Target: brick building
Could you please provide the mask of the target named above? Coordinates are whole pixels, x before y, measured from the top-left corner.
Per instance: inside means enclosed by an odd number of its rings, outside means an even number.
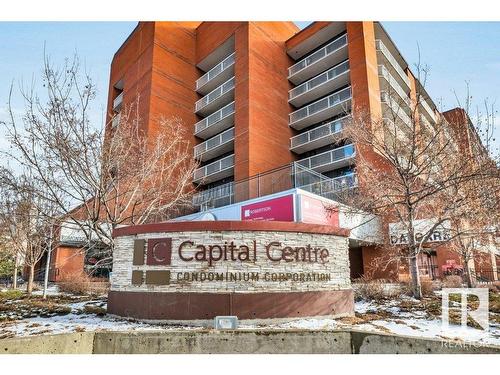
[[[411,104],[418,89],[423,97],[419,104],[420,121],[436,124],[441,116],[451,123],[460,111],[456,109],[442,114],[412,72],[395,44],[379,22],[315,22],[300,31],[293,22],[140,22],[116,53],[111,66],[108,103],[107,134],[112,134],[114,127],[118,126],[121,110],[139,98],[141,125],[149,138],[157,132],[156,120],[161,116],[179,117],[189,130],[194,158],[201,164],[192,177],[198,192],[192,199],[197,211],[204,212],[263,196],[261,188],[270,184],[252,184],[267,175],[273,183],[291,174],[286,165],[301,166],[343,186],[356,187],[355,147],[341,137],[335,137],[342,129],[342,119],[349,115],[354,104],[374,118],[382,118],[395,106],[401,106],[397,112],[403,122],[410,122]],[[374,248],[353,241],[350,251],[352,277],[364,274],[372,259],[380,255]],[[439,268],[447,262],[459,262],[458,257],[442,248],[421,259],[421,265]],[[396,268],[376,275],[385,278],[400,278],[404,270]],[[489,262],[494,273],[499,258],[491,253]],[[467,139],[470,135],[468,130],[462,135]],[[281,190],[292,187],[285,183]]]

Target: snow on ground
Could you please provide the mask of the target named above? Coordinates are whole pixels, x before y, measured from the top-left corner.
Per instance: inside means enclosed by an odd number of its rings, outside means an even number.
[[[359,301],[355,303],[356,317],[352,317],[336,319],[297,319],[281,323],[266,325],[255,325],[242,322],[239,328],[243,330],[264,329],[274,330],[281,329],[327,330],[344,329],[350,329],[448,340],[460,340],[466,343],[473,343],[493,345],[500,345],[500,324],[495,324],[490,321],[490,329],[486,331],[469,327],[452,326],[451,330],[443,330],[440,320],[429,315],[414,298],[404,297],[379,302],[375,301]],[[101,330],[118,331],[132,331],[191,330],[200,329],[204,327],[196,326],[166,325],[152,324],[126,320],[105,315],[101,316],[106,308],[106,298],[96,298],[98,299],[70,302],[65,305],[71,309],[67,315],[57,315],[45,317],[37,316],[10,321],[0,321],[0,337],[23,336],[81,331],[97,331]],[[414,308],[402,308],[403,303],[413,304]],[[53,295],[59,294],[55,288],[49,292]],[[7,303],[16,303],[20,301],[10,301]]]
[[[162,326],[130,321],[109,317],[100,317],[93,314],[77,314],[72,313],[62,316],[56,316],[48,318],[35,317],[16,322],[16,324],[1,329],[11,332],[16,336],[27,336],[41,334],[52,334],[85,331],[151,331],[181,329],[200,329],[200,327]]]
[[[47,295],[52,295],[52,296],[60,294],[58,286],[56,284],[52,284],[47,287]],[[42,296],[43,294],[43,289],[39,289],[32,292],[33,295],[38,296]]]
[[[296,329],[319,330],[327,330],[351,328],[357,330],[420,337],[448,340],[453,340],[490,345],[500,345],[500,324],[491,324],[488,331],[478,329],[467,326],[463,328],[457,325],[451,325],[449,329],[443,329],[440,319],[430,319],[425,311],[414,311],[410,312],[402,311],[397,305],[401,300],[418,301],[411,298],[402,296],[400,300],[391,300],[382,304],[372,301],[360,301],[355,303],[356,314],[376,313],[382,311],[387,311],[398,317],[396,318],[377,319],[362,323],[351,322],[349,318],[343,319],[299,319],[279,324],[268,325],[267,329]],[[240,329],[255,329],[256,325],[249,325],[241,324]]]

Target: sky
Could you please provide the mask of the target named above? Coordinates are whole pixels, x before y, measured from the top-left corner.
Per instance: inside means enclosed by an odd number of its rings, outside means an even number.
[[[457,103],[452,90],[456,90],[461,100],[465,94],[465,81],[469,82],[474,104],[481,104],[487,98],[500,106],[500,22],[383,22],[384,26],[411,67],[418,61],[418,49],[420,49],[421,62],[429,66],[430,72],[426,88],[436,104],[441,103],[444,110],[456,107]],[[93,110],[96,121],[102,120],[106,104],[110,65],[113,55],[136,25],[136,22],[0,22],[0,45],[3,46],[0,56],[0,119],[5,119],[9,88],[13,81],[17,88],[20,82],[30,83],[33,76],[39,76],[42,65],[44,44],[48,54],[54,62],[64,63],[64,57],[70,57],[77,51],[87,72],[92,76],[97,87],[97,97]],[[14,108],[21,109],[23,104],[17,94],[14,100]],[[305,27],[309,22],[296,22],[301,27]],[[5,140],[3,136],[0,142],[0,148],[5,146]]]

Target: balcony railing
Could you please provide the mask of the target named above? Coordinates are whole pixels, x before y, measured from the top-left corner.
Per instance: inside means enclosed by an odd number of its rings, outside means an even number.
[[[409,79],[407,75],[396,59],[392,54],[390,51],[381,40],[376,40],[376,49],[382,53],[382,54],[389,63],[398,74],[398,75],[408,88],[410,88],[410,83]]]
[[[234,202],[234,182],[229,182],[197,193],[193,195],[192,201],[194,206],[201,206],[218,207],[231,204]]]
[[[222,61],[206,73],[196,81],[196,91],[200,91],[206,84],[218,77],[224,72],[228,70],[232,66],[234,65],[235,61],[235,54],[234,52]]]
[[[410,117],[400,106],[395,99],[390,96],[387,92],[383,91],[381,93],[381,98],[382,102],[386,104],[388,108],[389,113],[386,113],[386,117],[393,121],[394,115],[395,115],[401,119],[407,126],[412,126],[412,121]]]
[[[426,113],[428,118],[430,118],[433,122],[434,124],[437,123],[435,114],[434,112],[426,100],[421,97],[420,99],[420,103],[419,103]]]
[[[310,192],[324,197],[333,198],[331,195],[347,189],[351,189],[357,187],[358,183],[357,174],[353,172],[348,174],[333,178],[327,179],[322,180],[311,184],[299,187],[300,189],[305,190]]]
[[[381,77],[386,80],[386,81],[390,86],[393,92],[397,93],[401,100],[403,102],[409,107],[411,107],[411,103],[410,99],[407,94],[398,82],[384,65],[380,65],[378,66],[379,72],[379,77]]]
[[[233,127],[209,139],[204,142],[199,144],[194,147],[194,157],[203,160],[203,155],[212,151],[212,158],[216,156],[213,152],[218,148],[225,145],[230,145],[234,139],[234,127]]]
[[[340,106],[351,99],[351,87],[348,87],[310,104],[294,112],[289,115],[289,125],[297,129],[300,129],[312,124],[326,119],[335,114],[328,110]],[[306,121],[306,119],[314,115],[318,115],[315,121]],[[320,116],[321,112],[325,112],[325,116]]]
[[[288,73],[288,78],[291,79],[296,74],[328,57],[343,48],[347,46],[347,33],[341,36],[317,51],[306,57],[290,67],[289,66]]]
[[[235,112],[235,105],[234,101],[195,124],[195,135],[202,138],[206,138],[210,136],[226,129],[232,126],[232,121],[231,117]],[[204,134],[208,134],[208,136],[204,136]]]
[[[113,101],[113,111],[115,112],[119,112],[121,108],[123,101],[123,90]]]
[[[342,75],[346,75],[349,71],[349,61],[347,60],[317,76],[290,90],[289,93],[289,102],[296,98],[314,89],[333,81],[337,79]]]
[[[298,161],[298,164],[307,168],[315,170],[320,172],[330,170],[349,165],[351,161],[355,155],[355,148],[353,144],[350,144],[345,146],[334,149]]]
[[[196,102],[195,107],[195,111],[198,112],[224,95],[234,89],[235,83],[234,77],[233,77],[227,81]]]
[[[114,128],[119,125],[121,118],[121,113],[118,113],[114,115],[112,119],[112,128]]]
[[[308,151],[311,149],[318,148],[333,142],[333,139],[329,139],[338,134],[342,131],[343,127],[342,122],[349,116],[345,116],[340,119],[335,120],[303,133],[293,137],[290,140],[290,149],[293,151],[298,152],[296,151],[303,152]],[[303,147],[312,143],[315,145],[306,149]],[[320,143],[320,140],[325,140],[325,142]]]
[[[233,174],[234,162],[234,154],[232,154],[195,170],[193,176],[193,181],[197,183],[207,183],[219,180],[223,178],[231,176]]]

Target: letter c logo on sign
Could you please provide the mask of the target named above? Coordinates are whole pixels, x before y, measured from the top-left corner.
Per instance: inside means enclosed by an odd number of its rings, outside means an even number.
[[[147,258],[147,265],[171,265],[171,260],[172,238],[159,238],[157,239],[148,239]]]

